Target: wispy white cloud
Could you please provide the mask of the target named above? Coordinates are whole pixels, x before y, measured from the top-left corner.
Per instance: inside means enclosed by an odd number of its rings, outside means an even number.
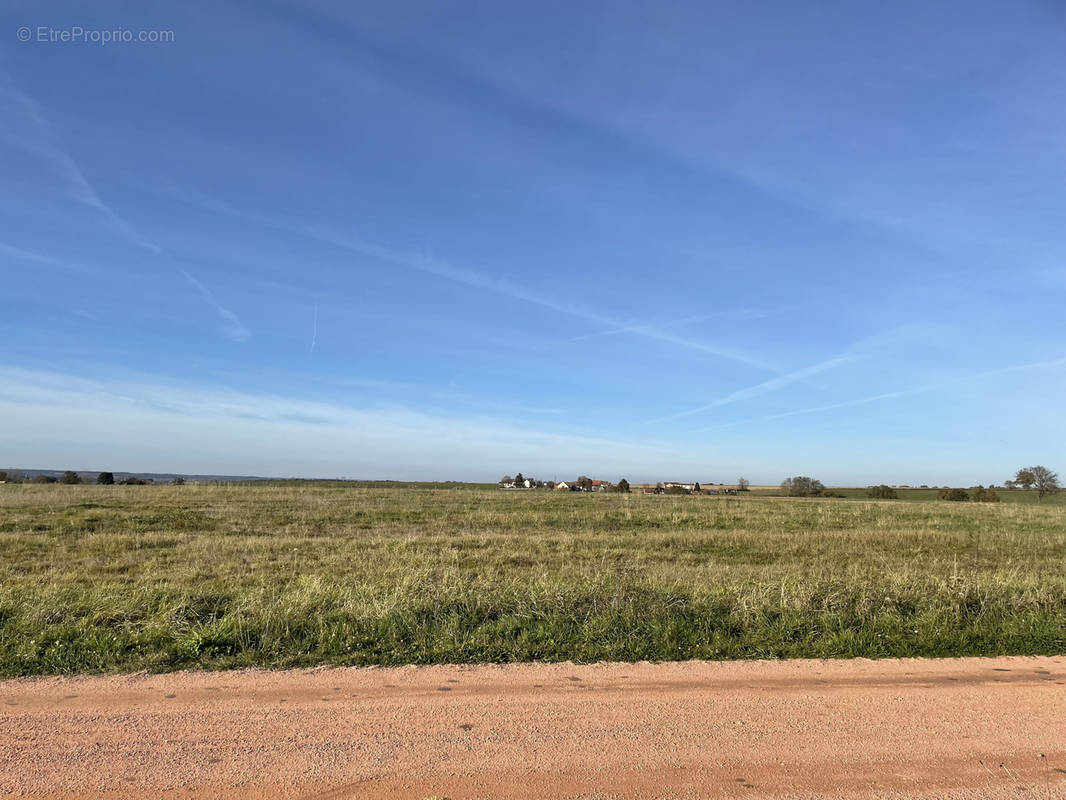
[[[6,244],[0,242],[0,256],[36,264],[40,264],[78,272],[93,273],[98,271],[85,265],[58,258]]]
[[[58,135],[33,98],[5,83],[0,81],[0,93],[13,117],[6,139],[14,146],[40,157],[61,180],[69,196],[76,201],[98,212],[120,237],[161,257],[167,256],[162,247],[145,236],[130,222],[104,201],[89,180],[80,166],[63,144]],[[201,296],[226,324],[222,333],[234,341],[244,342],[251,334],[234,312],[222,305],[205,285],[180,266],[174,267]],[[65,262],[22,251],[20,257],[67,267]]]
[[[666,329],[679,327],[713,319],[725,318],[735,320],[746,320],[759,319],[765,316],[764,312],[748,309],[734,309],[707,314],[693,315],[673,320],[653,323],[645,323],[607,329],[568,338],[566,341],[571,342],[583,341],[595,338],[628,334],[646,335],[664,332]]]
[[[1066,358],[1020,364],[959,377],[918,387],[901,389],[819,406],[788,411],[754,418],[695,429],[693,433],[739,426],[828,411],[836,410],[904,397],[939,391],[963,384],[974,382],[1017,372],[1066,367]]]
[[[805,382],[819,374],[831,371],[866,358],[869,353],[888,348],[899,348],[903,342],[916,340],[925,341],[940,328],[924,323],[904,323],[864,337],[854,342],[840,353],[819,362],[732,392],[708,403],[647,421],[641,425],[650,425],[691,416],[772,393],[799,382]]]
[[[224,335],[236,342],[246,342],[250,337],[250,332],[242,323],[237,315],[219,303],[212,292],[203,284],[183,268],[175,267],[191,286],[195,288],[226,324],[223,329]]]
[[[628,333],[732,361],[763,370],[776,371],[775,367],[759,357],[726,345],[701,341],[681,336],[653,326],[641,325],[629,325],[617,319],[532,290],[527,287],[423,253],[401,251],[366,242],[323,229],[285,226],[312,239],[383,261],[439,277],[474,288],[515,299],[553,311],[615,329],[628,328]]]
[[[1026,217],[1059,215],[1057,186],[1063,173],[1061,81],[1047,78],[1062,73],[1059,40],[1031,30],[1025,39],[1031,46],[1032,61],[989,84],[971,80],[954,101],[980,91],[983,125],[967,126],[965,134],[935,115],[916,115],[914,131],[879,118],[891,101],[864,114],[840,115],[840,106],[810,87],[794,87],[777,72],[746,70],[745,79],[720,86],[713,113],[691,100],[702,88],[685,79],[728,73],[735,57],[748,58],[774,39],[759,43],[744,37],[740,52],[727,46],[700,53],[679,20],[661,20],[622,50],[603,47],[580,78],[560,85],[552,64],[541,59],[517,60],[513,68],[501,73],[491,52],[415,24],[359,21],[405,53],[419,50],[454,70],[453,75],[488,94],[497,94],[536,113],[549,113],[577,130],[627,144],[642,155],[718,182],[725,178],[772,201],[921,251],[940,274],[973,274],[972,264],[964,271],[950,263],[961,247],[980,248],[982,259],[997,263],[997,249],[1023,250],[1025,259],[1009,256],[1013,276],[1041,279],[1016,265],[1030,258],[1035,228],[1015,223],[1020,205]],[[906,84],[924,71],[910,65],[897,76],[900,81],[865,81],[877,91]],[[928,124],[943,135],[924,136],[926,148],[911,139]],[[1042,246],[1057,247],[1056,226],[1046,225]],[[939,65],[946,51],[933,46],[925,59]],[[825,64],[813,57],[820,47],[812,38],[811,68],[817,70]],[[1003,179],[1012,191],[983,191]],[[628,80],[634,74],[659,76],[650,82]],[[643,93],[647,86],[670,85],[672,90]],[[670,41],[669,53],[658,52],[658,41]],[[668,61],[676,56],[685,69],[671,69]],[[617,20],[597,25],[630,23],[624,12]],[[944,75],[965,62],[957,59]]]
[[[592,433],[574,434],[546,429],[544,420],[528,428],[515,421],[479,415],[453,416],[413,411],[401,406],[360,408],[295,397],[246,393],[144,377],[89,379],[59,372],[0,366],[0,412],[17,434],[4,441],[8,459],[37,464],[52,451],[65,453],[64,463],[71,463],[72,453],[86,460],[78,468],[107,468],[107,463],[121,462],[123,468],[265,474],[340,475],[485,478],[521,465],[523,470],[542,477],[587,473],[616,477],[625,473],[632,481],[676,469],[698,471],[702,462],[668,448],[629,442]],[[92,443],[107,440],[106,449]]]
[[[615,336],[625,334],[640,334],[652,330],[662,330],[666,328],[677,327],[701,321],[707,319],[711,315],[694,315],[675,320],[656,323],[649,323],[602,330],[567,338],[566,342],[578,342],[600,337]]]
[[[672,333],[659,326],[629,322],[534,290],[528,286],[497,277],[487,271],[475,269],[436,257],[429,253],[390,248],[349,235],[327,227],[297,223],[242,209],[221,201],[186,192],[177,193],[184,201],[213,212],[227,214],[390,264],[431,275],[482,291],[513,299],[610,329],[706,354],[769,372],[780,372],[777,367],[763,358],[730,345],[693,339]]]
[[[15,111],[16,122],[9,137],[12,144],[39,157],[46,162],[63,183],[71,198],[99,212],[122,237],[155,253],[161,253],[161,248],[144,237],[124,218],[103,201],[78,164],[63,145],[55,131],[34,100],[26,94],[7,85],[1,89],[6,104]]]
[[[318,321],[318,306],[316,303],[314,307],[313,324],[313,330],[311,342],[309,350],[309,356],[313,355],[317,343]]]
[[[853,355],[840,355],[818,363],[762,382],[736,391],[703,405],[647,421],[643,425],[657,424],[694,415],[773,392],[821,373],[854,361],[859,357]]]

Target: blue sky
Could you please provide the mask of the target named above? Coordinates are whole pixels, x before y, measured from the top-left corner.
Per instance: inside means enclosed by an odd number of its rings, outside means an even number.
[[[576,3],[191,3],[176,4],[10,3],[3,15],[0,90],[0,466],[319,476],[487,479],[518,470],[539,476],[775,482],[807,473],[830,483],[993,483],[1032,462],[1063,468],[1066,355],[1066,9],[1060,2],[831,3]],[[166,43],[40,42],[38,30],[173,30]]]

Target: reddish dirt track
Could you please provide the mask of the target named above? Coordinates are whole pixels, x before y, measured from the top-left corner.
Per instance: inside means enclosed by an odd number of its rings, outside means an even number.
[[[571,665],[457,666],[267,672],[255,671],[15,680],[0,682],[0,796],[47,798],[280,798],[327,800],[354,798],[764,798],[1066,798],[1066,657],[990,659]]]

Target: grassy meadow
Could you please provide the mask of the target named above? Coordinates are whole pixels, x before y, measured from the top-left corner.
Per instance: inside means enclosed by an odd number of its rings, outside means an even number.
[[[517,492],[462,488],[354,488],[344,485],[78,486],[0,485],[0,675],[206,668],[551,660],[936,656],[1066,653],[1066,505],[968,503]]]

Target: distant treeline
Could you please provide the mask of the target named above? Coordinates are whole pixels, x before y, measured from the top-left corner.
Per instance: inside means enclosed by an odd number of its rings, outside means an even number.
[[[118,473],[103,471],[96,474],[74,471],[0,470],[0,483],[129,485],[182,485],[187,482],[214,484],[238,483],[266,487],[302,487],[388,489],[415,489],[566,488],[573,491],[630,492],[630,482],[623,478],[614,483],[582,476],[568,483],[558,483],[525,477],[520,471],[515,477],[505,476],[495,483],[478,483],[455,481],[352,480],[346,479],[282,479]],[[1059,474],[1043,466],[1038,465],[1019,469],[1013,478],[1004,482],[1003,486],[941,487],[923,485],[919,487],[906,486],[874,485],[863,489],[826,487],[820,480],[807,476],[786,477],[777,490],[759,490],[757,494],[796,497],[895,500],[901,499],[988,502],[1000,502],[1000,492],[1020,493],[1042,502],[1045,498],[1060,491]],[[749,481],[740,477],[735,487],[704,488],[698,483],[661,482],[644,492],[659,494],[732,494],[749,491]]]
[[[1020,490],[1027,494],[1035,494],[1037,502],[1042,502],[1048,496],[1060,492],[1059,477],[1057,473],[1043,466],[1033,466],[1018,470],[1013,478],[1004,482],[1003,487],[978,485],[967,488],[922,486],[918,487],[894,487],[883,484],[869,487],[864,490],[827,488],[821,481],[807,476],[798,476],[785,479],[780,485],[780,495],[795,497],[856,498],[856,492],[864,492],[868,499],[894,500],[901,499],[901,491],[909,499],[933,499],[958,502],[1000,502],[999,491],[1014,492]]]
[[[169,480],[160,480],[150,477],[145,478],[134,475],[121,475],[117,477],[114,473],[107,471],[100,472],[94,478],[71,470],[67,470],[58,475],[45,472],[39,472],[29,475],[16,471],[0,471],[0,483],[13,484],[25,483],[40,484],[53,484],[58,483],[68,485],[87,484],[94,483],[100,485],[146,485],[159,484],[182,485],[186,483],[185,477],[177,476]]]

